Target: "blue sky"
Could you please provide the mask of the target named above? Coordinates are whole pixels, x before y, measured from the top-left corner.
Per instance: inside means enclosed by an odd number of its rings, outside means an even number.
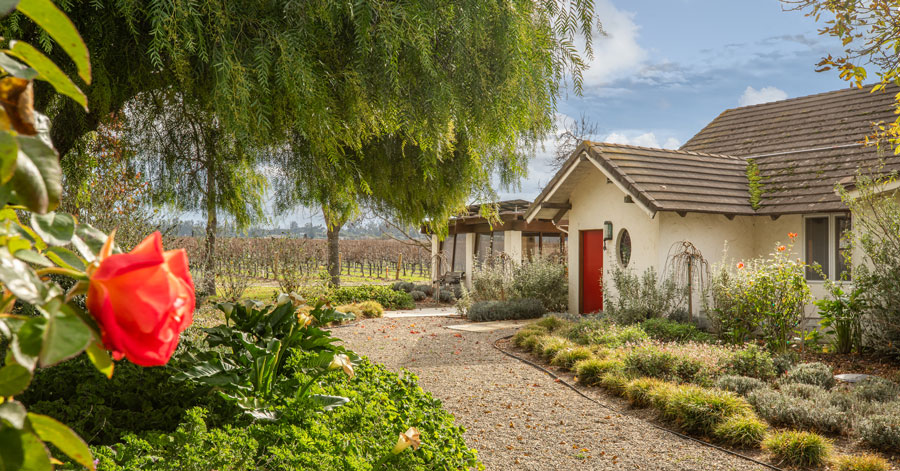
[[[818,35],[816,22],[799,11],[784,11],[779,0],[597,0],[597,10],[608,36],[595,39],[595,56],[586,74],[583,97],[569,93],[561,102],[558,111],[558,122],[585,116],[600,127],[594,140],[647,146],[677,148],[725,109],[839,89],[848,86],[832,71],[817,74],[815,64],[826,54],[838,55],[842,46],[834,39]],[[548,163],[555,147],[550,137],[531,163],[528,177],[521,183],[521,188],[501,191],[502,199],[516,198],[533,199],[554,174]]]
[[[584,115],[601,129],[593,140],[658,147],[677,148],[725,109],[834,90],[848,86],[832,71],[817,74],[815,64],[826,54],[838,55],[841,49],[839,41],[818,35],[816,21],[797,11],[785,11],[779,0],[596,0],[597,12],[608,36],[595,38],[595,54],[585,75],[584,96],[567,93],[560,101],[557,117],[559,122]],[[550,136],[530,164],[528,175],[517,189],[500,189],[501,199],[523,198],[532,201],[555,172],[548,164],[554,151],[554,138]],[[282,221],[321,224],[322,219],[318,210],[302,208]]]

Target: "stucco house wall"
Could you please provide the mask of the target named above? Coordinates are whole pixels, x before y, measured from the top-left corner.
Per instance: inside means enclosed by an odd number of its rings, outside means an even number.
[[[689,241],[697,247],[709,263],[711,269],[718,264],[725,263],[729,264],[758,257],[767,257],[779,245],[789,243],[788,233],[798,233],[792,255],[803,259],[803,215],[787,215],[773,219],[767,216],[737,216],[733,218],[715,214],[688,213],[683,216],[674,212],[658,212],[652,217],[637,204],[625,202],[626,193],[593,167],[572,191],[570,198],[572,207],[569,213],[569,310],[573,313],[579,312],[581,295],[580,250],[579,231],[602,229],[605,220],[613,224],[613,239],[604,243],[604,279],[617,266],[621,266],[617,254],[616,242],[621,231],[628,230],[632,243],[632,253],[628,268],[639,274],[651,266],[661,273],[665,269],[672,246],[681,241]],[[814,299],[819,299],[827,295],[822,281],[808,281]],[[693,297],[693,314],[700,314],[702,303],[698,293]],[[815,319],[816,309],[811,302],[807,308],[807,315]]]
[[[629,266],[641,272],[656,263],[659,232],[659,220],[650,218],[637,204],[624,202],[625,193],[595,168],[587,168],[585,176],[580,184],[575,187],[570,197],[572,207],[569,213],[569,248],[568,252],[569,294],[569,311],[576,314],[580,308],[580,256],[581,250],[579,232],[583,230],[592,230],[603,229],[603,221],[611,221],[614,229],[614,240],[605,242],[604,259],[604,278],[615,259],[614,246],[618,228],[629,227],[632,244],[632,254]]]

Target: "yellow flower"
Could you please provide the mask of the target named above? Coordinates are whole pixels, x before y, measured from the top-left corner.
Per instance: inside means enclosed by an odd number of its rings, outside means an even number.
[[[329,366],[329,370],[342,369],[347,374],[350,379],[354,378],[355,374],[353,370],[353,366],[349,358],[346,354],[336,354]]]
[[[410,427],[406,432],[399,434],[397,443],[392,451],[395,455],[400,453],[410,446],[412,446],[415,451],[420,445],[420,435],[418,430],[414,427]]]

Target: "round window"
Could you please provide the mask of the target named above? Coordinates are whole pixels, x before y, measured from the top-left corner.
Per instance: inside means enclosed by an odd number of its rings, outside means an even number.
[[[617,249],[618,261],[623,268],[627,266],[630,261],[631,256],[632,246],[630,235],[626,229],[622,229],[619,233],[617,243]]]

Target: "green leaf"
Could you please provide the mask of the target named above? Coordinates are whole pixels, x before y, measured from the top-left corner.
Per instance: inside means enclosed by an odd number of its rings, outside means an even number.
[[[18,144],[14,136],[8,132],[0,132],[0,182],[5,183],[9,181],[13,176],[15,172],[18,153]]]
[[[349,398],[340,396],[322,395],[316,394],[309,397],[318,403],[318,404],[322,406],[325,411],[330,411],[338,407],[340,407],[350,402]]]
[[[86,349],[86,353],[89,359],[98,371],[105,375],[108,379],[112,377],[114,370],[114,364],[107,350],[98,342],[91,342]]]
[[[89,448],[82,438],[64,424],[48,416],[32,413],[28,413],[28,419],[34,430],[41,439],[52,444],[76,462],[89,469],[95,470],[92,456]]]
[[[16,164],[16,171],[11,181],[20,203],[35,212],[42,214],[55,208],[58,204],[62,190],[61,181],[61,169],[56,151],[39,137],[18,135],[19,152]]]
[[[50,259],[39,253],[29,249],[21,249],[15,251],[13,255],[20,260],[29,263],[46,267],[54,266],[54,263]]]
[[[1,68],[14,77],[30,80],[34,79],[38,74],[35,70],[5,54],[0,54],[0,68]]]
[[[32,215],[31,225],[34,230],[48,245],[55,246],[60,246],[68,244],[73,238],[75,227],[75,222],[71,215],[63,213],[49,212],[45,214]]]
[[[32,268],[24,262],[12,256],[6,248],[0,248],[0,280],[8,290],[21,300],[31,304],[38,305],[43,304],[47,298],[48,292],[47,287]]]
[[[91,84],[91,73],[88,49],[71,20],[49,0],[21,0],[17,7],[18,10],[30,18],[47,32],[63,49],[72,59],[78,70],[79,75],[87,84]]]
[[[22,403],[14,400],[10,400],[1,404],[0,405],[0,418],[11,426],[16,429],[23,429],[27,412]]]
[[[0,368],[0,397],[14,396],[24,391],[30,383],[32,376],[30,371],[23,366],[16,364],[11,364]]]
[[[0,463],[2,471],[15,471],[21,469],[25,459],[25,455],[23,451],[22,437],[26,432],[10,428],[0,428]]]
[[[22,433],[22,448],[24,452],[24,458],[21,469],[24,471],[53,471],[53,467],[50,460],[50,455],[49,451],[43,442],[35,435],[31,433]]]
[[[93,333],[87,325],[78,317],[63,310],[55,312],[51,311],[47,327],[44,332],[43,345],[39,356],[41,367],[51,366],[80,354],[88,345],[93,338]],[[53,301],[43,309],[55,309],[54,303],[58,301]]]
[[[72,240],[73,244],[80,254],[89,262],[93,262],[106,241],[108,236],[101,231],[87,224],[81,223],[76,226],[75,231],[75,236]]]
[[[34,47],[27,43],[13,40],[10,44],[11,49],[4,52],[22,60],[38,72],[38,79],[43,80],[51,84],[59,94],[68,96],[81,105],[87,111],[87,99],[85,95],[75,84],[55,63]]]
[[[75,270],[84,271],[86,268],[84,261],[76,254],[70,250],[62,247],[49,247],[46,252],[47,257],[59,266],[66,268],[70,268]]]
[[[27,320],[16,332],[10,349],[16,362],[30,369],[35,367],[41,348],[43,340],[43,334],[47,323],[47,319],[43,317],[34,317]]]

